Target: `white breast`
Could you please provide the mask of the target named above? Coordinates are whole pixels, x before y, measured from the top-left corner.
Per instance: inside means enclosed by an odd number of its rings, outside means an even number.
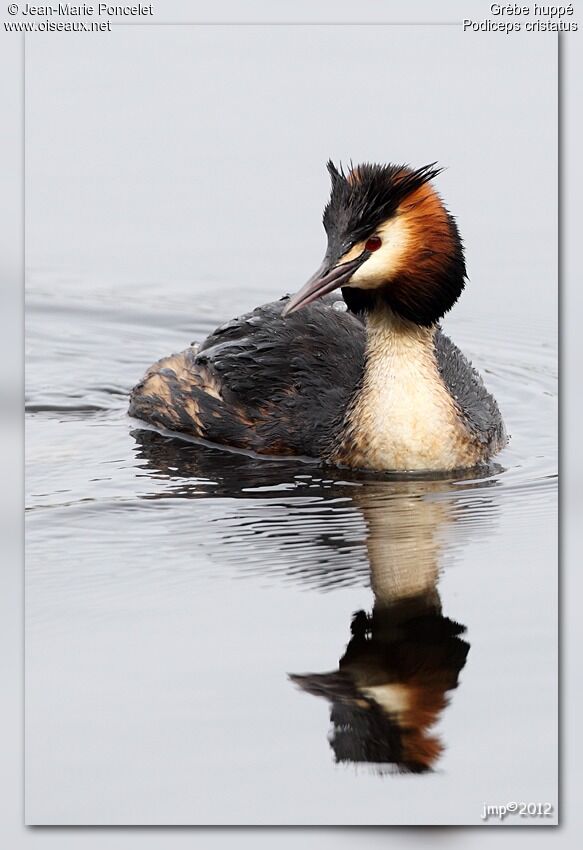
[[[472,465],[477,461],[476,449],[465,428],[439,373],[434,350],[434,329],[421,327],[402,321],[388,311],[369,317],[367,328],[367,359],[363,388],[351,417],[351,435],[361,458],[359,464],[370,468],[392,470],[445,470]]]

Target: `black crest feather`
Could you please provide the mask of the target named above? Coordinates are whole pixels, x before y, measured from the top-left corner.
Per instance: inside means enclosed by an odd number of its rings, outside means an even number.
[[[369,236],[379,224],[394,214],[399,206],[409,195],[434,178],[443,170],[434,162],[417,169],[412,169],[408,166],[391,164],[383,165],[364,163],[352,168],[348,176],[340,164],[337,168],[330,159],[326,165],[332,182],[330,199],[324,210],[323,223],[329,237],[333,236],[344,245],[357,242]]]

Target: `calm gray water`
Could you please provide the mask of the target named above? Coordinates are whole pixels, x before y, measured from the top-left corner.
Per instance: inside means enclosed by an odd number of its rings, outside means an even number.
[[[446,152],[452,171],[441,183],[467,239],[472,283],[444,327],[480,370],[502,409],[512,440],[488,470],[433,482],[326,470],[312,464],[258,460],[162,436],[127,418],[128,391],[152,361],[203,337],[225,319],[301,285],[323,246],[318,212],[326,193],[321,154],[381,160],[382,140],[394,123],[386,116],[345,129],[326,83],[313,88],[303,120],[279,129],[293,93],[297,111],[317,67],[323,78],[361,38],[363,50],[343,80],[345,97],[356,97],[371,73],[372,39],[390,39],[395,64],[413,70],[410,36],[347,28],[335,34],[231,29],[112,34],[109,66],[98,66],[91,43],[31,40],[28,57],[27,502],[26,614],[27,820],[39,824],[340,823],[479,823],[484,803],[557,803],[556,270],[552,61],[551,49],[535,38],[528,45],[541,111],[531,110],[520,127],[530,145],[508,133],[505,154],[517,154],[503,180],[509,201],[499,206],[501,155],[483,148],[480,189],[467,190],[474,130],[461,113],[434,127],[432,144],[417,144],[428,112],[435,118],[449,103],[448,87],[476,49],[453,32],[449,52],[440,43],[440,83],[394,94],[392,109],[402,122],[395,158],[426,161]],[[510,129],[520,98],[508,75],[526,73],[517,62],[493,76],[490,42],[480,41],[484,53],[473,69],[493,140]],[[271,135],[248,131],[247,114],[259,115]],[[174,62],[169,70],[147,60],[154,48]],[[277,57],[275,89],[263,69]],[[237,146],[225,139],[224,128],[239,130]],[[497,45],[496,62],[514,55]],[[302,69],[289,60],[303,50]],[[210,84],[192,88],[201,73]],[[539,164],[536,187],[530,157]]]

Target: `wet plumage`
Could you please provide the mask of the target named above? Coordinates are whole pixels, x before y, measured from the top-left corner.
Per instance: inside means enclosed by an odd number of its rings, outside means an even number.
[[[154,365],[131,395],[130,414],[168,429],[183,432],[225,445],[264,454],[318,457],[325,455],[339,433],[344,412],[349,404],[363,372],[365,336],[362,321],[350,314],[333,308],[338,299],[330,296],[283,320],[280,314],[288,298],[260,307],[219,327],[199,346],[193,346]]]
[[[132,392],[129,414],[157,426],[222,445],[268,455],[301,455],[336,464],[364,468],[416,470],[468,467],[486,459],[505,443],[505,434],[498,408],[476,371],[440,329],[438,321],[457,299],[465,284],[463,252],[457,226],[428,182],[438,172],[431,165],[415,172],[403,166],[358,166],[346,175],[329,164],[333,188],[323,216],[329,245],[321,268],[297,295],[264,305],[217,328],[205,341],[155,363]],[[339,288],[349,310],[342,310],[342,299]]]

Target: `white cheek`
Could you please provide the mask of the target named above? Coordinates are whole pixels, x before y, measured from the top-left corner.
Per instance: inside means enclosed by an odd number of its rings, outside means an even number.
[[[361,688],[363,694],[371,698],[389,715],[394,715],[398,718],[403,716],[410,707],[411,701],[409,690],[405,685],[398,683],[393,684],[386,684]]]
[[[395,270],[395,265],[390,248],[383,246],[369,257],[357,270],[350,280],[349,285],[364,289],[375,288],[385,281],[391,276],[391,272]]]
[[[381,238],[383,243],[381,247],[371,255],[355,273],[350,280],[349,286],[365,289],[374,288],[388,282],[403,266],[409,241],[409,234],[407,226],[403,218],[397,218],[389,222],[378,230],[378,234]]]

